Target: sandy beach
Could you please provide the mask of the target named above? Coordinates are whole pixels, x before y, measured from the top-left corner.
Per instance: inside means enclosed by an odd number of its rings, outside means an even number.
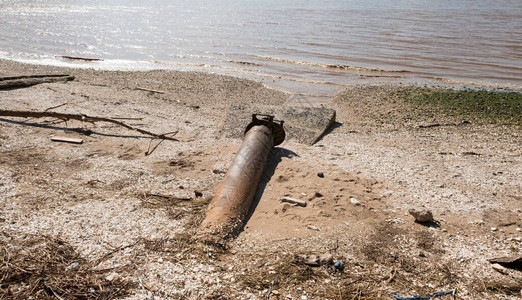
[[[399,84],[356,86],[338,94],[326,107],[337,110],[336,124],[312,147],[290,139],[273,149],[262,179],[264,189],[257,193],[255,206],[242,232],[222,249],[198,245],[192,238],[217,185],[237,152],[242,140],[222,137],[221,131],[229,105],[234,103],[278,105],[291,105],[290,96],[249,80],[213,74],[168,71],[118,72],[30,65],[0,59],[0,77],[42,74],[68,74],[75,77],[74,81],[41,84],[24,88],[0,90],[1,109],[61,112],[122,119],[126,124],[160,134],[175,132],[176,141],[161,141],[113,124],[12,117],[0,117],[0,254],[2,283],[0,297],[8,299],[34,298],[215,299],[394,299],[394,292],[403,296],[424,295],[451,290],[456,292],[440,299],[521,299],[522,271],[489,263],[488,258],[520,257],[522,237],[522,141],[520,126],[496,124],[442,114],[436,109],[424,109],[401,100],[396,92],[410,88]],[[329,254],[338,265],[308,266],[300,256]],[[409,209],[430,209],[436,222],[428,226],[416,222]],[[278,201],[285,195],[307,201],[306,208]],[[53,136],[82,139],[82,144],[51,142]]]

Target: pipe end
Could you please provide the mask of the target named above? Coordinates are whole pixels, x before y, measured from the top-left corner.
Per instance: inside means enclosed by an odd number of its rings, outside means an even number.
[[[286,134],[284,130],[283,125],[284,121],[280,120],[274,120],[274,115],[258,114],[252,114],[252,122],[249,124],[247,126],[244,133],[245,134],[254,126],[262,125],[268,127],[272,131],[274,142],[274,147],[280,144],[284,141]]]

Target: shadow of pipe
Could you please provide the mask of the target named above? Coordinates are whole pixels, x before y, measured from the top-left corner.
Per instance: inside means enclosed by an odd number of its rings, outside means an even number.
[[[266,187],[274,174],[276,169],[278,165],[282,160],[282,158],[288,158],[299,157],[299,155],[292,151],[288,149],[280,147],[275,147],[271,152],[264,167],[262,175],[249,211],[243,223],[243,227],[241,229],[238,233],[238,235],[245,230],[244,228],[250,219],[256,208],[257,207]]]

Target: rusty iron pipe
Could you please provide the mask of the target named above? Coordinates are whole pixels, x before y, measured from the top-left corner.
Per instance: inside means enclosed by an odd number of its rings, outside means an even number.
[[[204,240],[211,241],[221,240],[236,232],[242,227],[251,205],[263,172],[264,167],[270,152],[274,146],[281,143],[284,139],[284,132],[281,120],[279,124],[273,121],[273,116],[262,115],[261,120],[256,117],[260,115],[253,115],[253,120],[247,127],[243,142],[225,176],[216,189],[215,195],[210,204],[205,218],[199,228],[199,237]]]

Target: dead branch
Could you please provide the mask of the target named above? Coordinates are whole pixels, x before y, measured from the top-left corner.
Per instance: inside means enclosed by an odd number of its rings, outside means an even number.
[[[53,106],[46,109],[44,110],[47,111],[52,110],[66,105],[69,103],[67,102],[61,104],[59,105]]]
[[[140,87],[137,87],[134,89],[138,90],[150,92],[153,93],[164,94],[167,92],[162,91],[149,89]]]
[[[26,76],[4,77],[0,78],[0,89],[27,87],[38,84],[45,83],[59,82],[61,81],[65,82],[74,80],[74,76],[66,75],[29,75],[31,76]]]
[[[61,113],[46,111],[41,112],[31,111],[20,111],[4,110],[0,110],[0,116],[8,117],[41,118],[49,117],[52,118],[57,118],[66,121],[71,119],[76,120],[93,123],[98,122],[106,122],[115,124],[121,126],[130,130],[136,131],[146,135],[152,136],[156,138],[175,141],[179,141],[180,140],[170,137],[166,136],[166,134],[156,134],[145,130],[130,126],[120,121],[108,118],[92,116],[88,116],[83,114],[75,114]]]
[[[178,197],[174,196],[157,194],[153,193],[146,193],[144,194],[145,198],[150,197],[154,197],[163,199],[171,201],[189,201],[193,200],[193,198],[187,197]]]

